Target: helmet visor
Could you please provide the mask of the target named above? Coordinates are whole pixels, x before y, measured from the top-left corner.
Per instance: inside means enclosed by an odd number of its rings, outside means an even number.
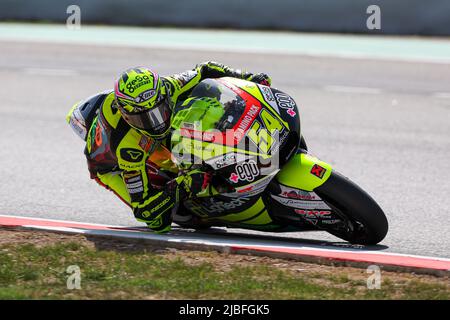
[[[123,117],[127,123],[136,128],[145,131],[151,135],[156,136],[164,134],[170,126],[171,110],[169,106],[163,98],[161,101],[156,104],[153,108],[137,113],[133,113],[127,112],[124,108],[120,108]]]

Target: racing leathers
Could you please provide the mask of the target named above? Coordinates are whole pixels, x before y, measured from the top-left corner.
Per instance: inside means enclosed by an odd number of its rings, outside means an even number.
[[[136,220],[146,223],[154,231],[160,233],[171,231],[172,215],[177,208],[180,201],[204,189],[208,182],[208,176],[204,173],[196,170],[180,175],[176,166],[171,160],[170,145],[170,135],[164,140],[155,140],[141,133],[132,127],[124,120],[115,103],[114,90],[103,92],[74,105],[67,116],[67,121],[72,127],[86,142],[85,153],[91,178],[96,180],[99,184],[112,191],[132,208]],[[162,93],[168,100],[172,109],[179,103],[184,101],[199,82],[207,78],[235,77],[267,85],[271,85],[271,79],[264,73],[254,74],[231,68],[219,63],[210,61],[198,65],[193,69],[172,76],[162,77],[163,84]]]

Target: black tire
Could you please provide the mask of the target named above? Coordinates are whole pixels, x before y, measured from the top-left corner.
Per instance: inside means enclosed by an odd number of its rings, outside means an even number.
[[[338,215],[347,219],[348,228],[345,230],[327,230],[328,232],[353,244],[372,245],[379,243],[384,239],[388,231],[388,221],[383,211],[373,198],[358,186],[347,178],[336,171],[332,171],[330,178],[321,186],[314,190],[318,196],[330,206]]]
[[[302,134],[300,142],[300,149],[302,149],[306,151],[308,150],[308,148],[305,140]]]

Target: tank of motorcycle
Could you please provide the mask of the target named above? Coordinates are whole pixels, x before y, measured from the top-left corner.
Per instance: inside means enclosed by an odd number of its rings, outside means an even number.
[[[235,192],[244,192],[264,186],[297,151],[300,143],[300,118],[297,105],[291,96],[274,88],[235,78],[221,78],[219,79],[207,79],[198,84],[187,99],[175,107],[172,123],[173,132],[171,142],[173,159],[180,168],[188,170],[199,167],[213,172],[215,185],[228,187]]]

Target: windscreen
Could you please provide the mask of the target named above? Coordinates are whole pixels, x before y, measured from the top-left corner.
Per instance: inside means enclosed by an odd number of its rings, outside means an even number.
[[[189,97],[208,97],[216,100],[224,107],[224,114],[215,126],[216,129],[223,131],[230,129],[237,123],[245,109],[245,100],[229,88],[214,79],[206,79],[197,85]]]

